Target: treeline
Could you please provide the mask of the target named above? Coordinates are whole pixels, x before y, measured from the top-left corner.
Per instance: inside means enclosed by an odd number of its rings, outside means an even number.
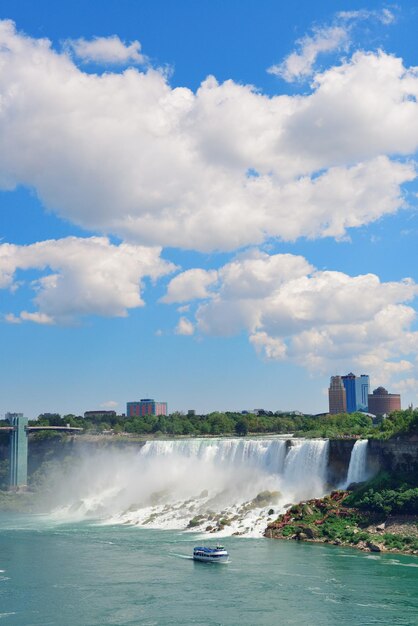
[[[244,415],[240,413],[228,412],[215,412],[204,415],[186,415],[176,412],[166,416],[156,416],[150,415],[141,417],[109,416],[86,418],[73,415],[41,414],[38,419],[29,423],[34,425],[57,426],[69,426],[82,428],[86,432],[95,433],[112,432],[116,434],[130,434],[159,436],[166,435],[182,436],[229,435],[245,435],[249,433],[290,433],[305,426],[306,417],[299,416],[268,413],[258,415],[252,414]]]
[[[207,436],[261,434],[280,434],[291,433],[297,436],[332,438],[347,437],[363,437],[383,439],[394,437],[408,438],[418,436],[418,410],[408,409],[403,411],[396,411],[389,416],[374,423],[368,415],[358,412],[350,414],[328,415],[307,415],[274,413],[265,411],[258,414],[245,414],[233,412],[214,412],[204,415],[185,415],[179,412],[166,416],[149,416],[128,418],[124,416],[85,417],[68,414],[63,416],[53,413],[43,413],[35,420],[31,421],[29,425],[46,426],[67,426],[82,428],[85,433],[105,433],[158,436]],[[39,431],[37,438],[58,436],[52,431]]]

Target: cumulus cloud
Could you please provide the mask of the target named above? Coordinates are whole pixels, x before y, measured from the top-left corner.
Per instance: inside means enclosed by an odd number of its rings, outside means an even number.
[[[292,241],[300,237],[344,237],[348,229],[367,224],[405,205],[402,186],[415,177],[415,166],[403,157],[414,153],[418,145],[418,78],[415,68],[405,68],[401,60],[385,53],[361,53],[315,77],[312,92],[304,96],[265,96],[250,85],[241,85],[229,80],[220,85],[212,76],[205,80],[195,93],[185,88],[172,88],[164,75],[150,68],[145,73],[131,67],[122,73],[88,74],[79,69],[68,54],[54,51],[49,41],[30,38],[16,31],[12,22],[3,20],[0,24],[0,189],[14,189],[19,183],[35,190],[47,208],[82,227],[148,246],[174,246],[199,250],[232,250],[272,238]]]
[[[19,246],[5,243],[0,245],[0,284],[4,288],[13,286],[17,270],[37,269],[45,274],[30,283],[35,292],[34,303],[38,309],[32,312],[22,311],[18,314],[5,314],[5,321],[12,323],[29,321],[41,324],[70,323],[81,316],[92,314],[106,316],[125,316],[129,309],[143,306],[141,290],[145,276],[155,280],[173,270],[175,266],[161,259],[159,248],[150,248],[128,244],[112,245],[107,238],[94,237],[84,238],[69,237],[61,240],[49,240],[26,246]]]
[[[195,330],[193,323],[188,319],[184,317],[180,317],[178,324],[175,331],[177,335],[190,335],[194,334],[194,330]]]
[[[134,41],[128,45],[123,42],[117,35],[107,37],[96,37],[91,40],[80,38],[76,40],[66,40],[66,47],[74,53],[79,58],[86,62],[93,62],[101,64],[124,64],[130,62],[142,64],[147,60],[141,53],[141,45],[139,41]]]
[[[178,275],[171,280],[168,286],[166,295],[160,301],[167,303],[178,303],[191,300],[205,298],[209,296],[208,288],[216,282],[218,278],[217,270],[190,269]]]
[[[418,294],[418,287],[410,278],[397,282],[381,282],[375,274],[351,276],[341,272],[317,270],[302,257],[288,254],[267,255],[256,250],[238,257],[218,270],[218,282],[212,288],[209,298],[198,306],[196,314],[197,329],[202,333],[213,335],[230,335],[246,331],[254,348],[268,359],[287,359],[316,372],[338,371],[351,363],[353,367],[376,374],[383,383],[394,376],[413,369],[414,365],[410,357],[418,354],[418,332],[413,330],[416,312],[409,304]],[[181,282],[182,273],[174,279]]]

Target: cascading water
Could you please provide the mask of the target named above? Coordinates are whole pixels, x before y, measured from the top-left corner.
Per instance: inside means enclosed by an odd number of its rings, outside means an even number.
[[[92,457],[81,459],[72,475],[72,485],[66,475],[66,492],[69,496],[54,513],[66,520],[69,515],[94,517],[113,523],[144,525],[151,527],[187,529],[227,534],[260,535],[264,530],[269,516],[279,514],[288,503],[324,495],[328,454],[328,440],[307,440],[272,437],[263,439],[198,439],[163,441],[155,440],[146,443],[138,451],[99,452]]]
[[[284,472],[284,483],[289,487],[295,489],[302,499],[313,497],[325,487],[329,448],[329,440],[295,440],[286,457]]]
[[[345,488],[351,484],[365,481],[368,477],[367,466],[367,457],[368,439],[356,441],[351,452],[350,461],[345,484]]]
[[[214,462],[221,465],[238,467],[242,465],[255,467],[275,473],[280,474],[283,469],[286,453],[286,441],[282,439],[258,440],[234,439],[194,439],[196,440],[157,441],[147,442],[138,455],[147,458],[154,458],[164,456],[172,456],[188,458],[194,458],[201,461]]]

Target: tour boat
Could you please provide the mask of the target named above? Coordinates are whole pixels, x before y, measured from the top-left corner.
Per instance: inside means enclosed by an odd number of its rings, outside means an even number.
[[[195,547],[193,551],[193,559],[199,561],[205,562],[220,563],[225,563],[229,561],[229,556],[227,550],[222,545],[218,545],[214,548],[208,547]]]

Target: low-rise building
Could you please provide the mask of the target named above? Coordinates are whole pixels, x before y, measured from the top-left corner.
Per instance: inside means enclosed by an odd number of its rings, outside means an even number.
[[[113,410],[92,410],[84,412],[84,418],[88,419],[112,417],[116,417],[116,412]]]

